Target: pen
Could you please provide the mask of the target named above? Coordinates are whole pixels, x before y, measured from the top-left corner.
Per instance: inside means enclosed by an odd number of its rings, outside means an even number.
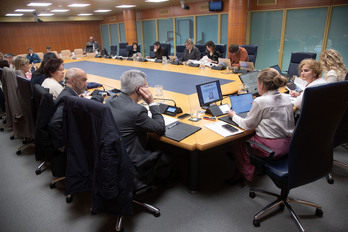
[[[203,119],[214,121],[216,120],[216,117],[210,117],[204,116]]]
[[[177,122],[176,122],[171,125],[166,128],[169,129],[170,129],[179,124],[178,120]]]

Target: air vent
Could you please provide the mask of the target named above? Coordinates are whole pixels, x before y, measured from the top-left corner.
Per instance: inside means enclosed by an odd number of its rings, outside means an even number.
[[[159,14],[161,15],[165,15],[169,13],[169,10],[167,9],[162,9],[164,10],[160,10]]]
[[[115,16],[111,16],[110,18],[109,16],[109,21],[116,21],[116,17]]]
[[[277,2],[277,0],[257,0],[257,5],[275,5]]]
[[[201,4],[200,7],[200,11],[209,11],[209,4],[207,3],[203,3],[205,4]]]

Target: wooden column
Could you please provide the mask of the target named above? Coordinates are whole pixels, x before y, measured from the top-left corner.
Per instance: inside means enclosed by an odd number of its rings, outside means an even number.
[[[128,44],[132,44],[134,42],[138,43],[137,37],[136,18],[135,10],[133,9],[125,9],[124,11],[123,9],[123,14],[125,29],[126,39],[128,43]]]
[[[241,0],[229,0],[228,13],[228,40],[227,49],[231,43],[234,43],[240,45],[244,45],[246,42],[247,17],[247,2],[249,1]]]

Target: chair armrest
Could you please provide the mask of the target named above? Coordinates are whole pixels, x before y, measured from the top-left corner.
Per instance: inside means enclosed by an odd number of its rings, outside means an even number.
[[[251,152],[251,148],[250,144],[252,144],[260,148],[269,154],[269,157],[265,159],[272,159],[274,155],[275,152],[268,147],[260,143],[250,140],[246,140],[248,150],[250,154],[253,154],[252,150]]]
[[[250,160],[251,162],[255,167],[255,173],[258,174],[264,174],[264,164],[267,163],[268,160],[272,159],[274,155],[274,151],[269,148],[266,146],[257,142],[250,140],[246,140],[246,144],[248,152],[250,156]],[[252,144],[260,148],[269,154],[269,157],[265,158],[259,157],[254,154],[252,149],[251,144]]]

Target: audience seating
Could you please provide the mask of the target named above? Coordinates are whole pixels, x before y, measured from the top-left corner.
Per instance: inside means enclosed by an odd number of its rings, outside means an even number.
[[[63,59],[70,58],[72,54],[70,50],[66,49],[68,50],[62,50],[61,53],[61,58]]]
[[[257,55],[258,46],[256,45],[241,45],[241,47],[245,48],[247,51],[249,59],[249,62],[253,62],[255,68],[255,64]]]
[[[176,55],[179,59],[180,58],[184,55],[183,54],[185,48],[185,45],[176,45]]]
[[[316,59],[316,53],[302,52],[292,52],[291,55],[289,67],[287,73],[288,76],[291,77],[294,75],[298,76],[299,75],[298,71],[298,67],[302,60],[307,58]]]
[[[128,42],[122,42],[120,43],[119,44],[119,56],[126,57],[127,57],[128,53],[127,55],[127,48]]]
[[[201,58],[206,55],[206,48],[205,44],[195,44],[194,46],[198,48],[201,54]]]
[[[59,58],[59,55],[57,51],[52,51],[55,55],[56,53],[57,58]]]
[[[282,210],[285,205],[295,220],[301,231],[305,231],[297,215],[290,205],[289,202],[296,202],[317,208],[315,213],[318,217],[323,215],[322,208],[318,205],[310,202],[289,197],[290,190],[315,181],[325,176],[331,171],[333,160],[334,135],[341,119],[348,106],[348,82],[337,82],[319,86],[308,87],[304,93],[303,104],[301,114],[292,136],[288,155],[276,160],[271,160],[274,152],[269,150],[269,159],[265,160],[258,157],[253,154],[250,144],[249,143],[248,150],[251,156],[252,163],[258,168],[258,172],[261,172],[269,176],[274,183],[281,191],[280,195],[265,191],[251,188],[249,194],[251,198],[256,197],[255,192],[265,193],[278,198],[256,214],[253,221],[254,226],[260,226],[260,219],[273,208],[279,205]],[[325,105],[325,109],[330,114],[322,114],[322,105]],[[325,126],[317,126],[323,123],[325,120]],[[257,145],[253,140],[248,142]],[[267,147],[264,146],[261,148],[267,151]],[[321,195],[327,193],[317,193]]]
[[[82,58],[84,54],[84,53],[83,49],[79,48],[80,49],[74,49],[74,54],[73,58]]]
[[[110,48],[110,55],[113,56],[117,56],[117,45],[111,45]]]
[[[227,45],[225,44],[216,44],[216,50],[220,52],[221,56],[221,58],[226,58],[226,53]]]
[[[39,57],[41,60],[42,61],[43,61],[44,55],[42,52],[36,52],[36,53]]]
[[[20,56],[26,58],[26,55],[28,54],[19,54],[16,56]]]

